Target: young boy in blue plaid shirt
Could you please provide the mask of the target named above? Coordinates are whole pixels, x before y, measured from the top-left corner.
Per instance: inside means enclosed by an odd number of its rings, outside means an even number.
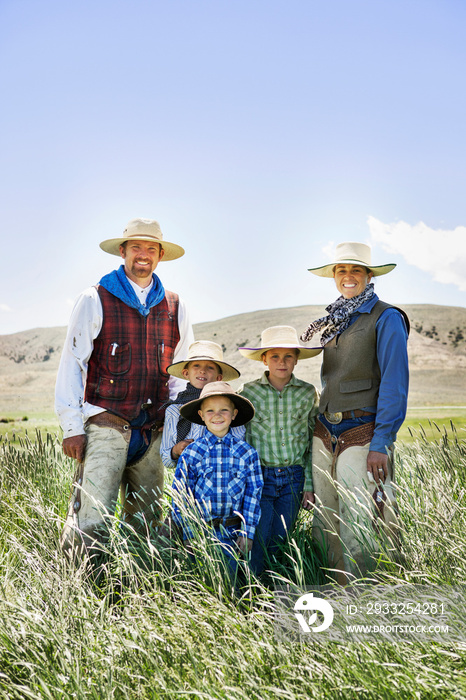
[[[312,441],[315,422],[318,411],[318,393],[313,385],[295,377],[293,371],[298,361],[315,356],[323,349],[300,346],[296,330],[289,326],[276,326],[265,329],[261,335],[261,348],[239,348],[240,353],[246,357],[263,363],[267,368],[259,379],[245,384],[240,390],[240,394],[251,401],[255,408],[255,415],[252,421],[247,425],[245,439],[256,448],[260,456],[264,477],[264,484],[261,500],[261,515],[252,549],[250,564],[252,571],[258,575],[265,569],[265,556],[272,557],[293,528],[301,505],[309,511],[314,501],[312,477]]]
[[[242,426],[254,417],[254,408],[249,400],[236,394],[227,382],[213,382],[204,387],[199,398],[184,405],[180,411],[182,416],[192,422],[206,425],[206,433],[185,448],[178,462],[173,484],[174,498],[174,521],[183,528],[183,539],[190,539],[193,534],[181,511],[180,501],[189,509],[189,497],[193,497],[200,516],[213,530],[232,573],[236,573],[238,549],[247,558],[252,546],[256,527],[260,517],[260,502],[263,480],[259,458],[255,449],[231,433],[230,426]]]

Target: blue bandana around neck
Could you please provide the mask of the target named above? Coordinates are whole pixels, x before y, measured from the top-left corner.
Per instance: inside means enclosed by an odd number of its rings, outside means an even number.
[[[144,317],[148,315],[152,307],[160,303],[165,295],[165,290],[159,277],[153,273],[152,276],[154,284],[147,296],[146,305],[143,305],[137,297],[135,292],[128,279],[124,270],[124,264],[117,269],[102,277],[99,283],[108,291],[119,299],[128,306],[137,310]]]

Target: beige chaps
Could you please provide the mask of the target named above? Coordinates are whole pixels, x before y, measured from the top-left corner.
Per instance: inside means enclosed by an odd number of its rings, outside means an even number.
[[[164,469],[160,456],[161,431],[152,431],[150,445],[142,457],[131,465],[126,464],[131,432],[128,427],[99,425],[89,422],[85,426],[87,441],[84,462],[78,466],[65,524],[60,541],[61,546],[64,551],[74,550],[77,546],[82,553],[82,546],[88,547],[100,541],[105,530],[101,525],[105,524],[107,531],[111,524],[119,494],[122,508],[122,518],[138,530],[145,529],[152,524],[159,525],[161,506],[161,498],[163,493]]]
[[[377,485],[371,475],[367,473],[367,459],[374,423],[366,424],[343,433],[337,438],[332,436],[324,425],[317,419],[313,442],[313,481],[316,500],[312,531],[313,540],[328,553],[328,565],[331,575],[340,582],[347,580],[346,575],[337,572],[346,572],[350,578],[363,576],[376,568],[376,560],[382,542],[392,549],[396,544],[397,520],[397,510],[394,490],[393,457],[389,456],[388,468],[389,472],[384,484]]]

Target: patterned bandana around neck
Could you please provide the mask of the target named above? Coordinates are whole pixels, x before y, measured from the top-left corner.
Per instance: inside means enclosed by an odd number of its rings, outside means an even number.
[[[174,404],[179,404],[184,405],[190,401],[198,399],[202,390],[195,387],[188,381],[186,388],[183,391],[179,392],[177,396],[174,400],[169,402],[169,405]],[[177,425],[177,436],[176,441],[177,443],[183,440],[185,440],[191,428],[191,422],[188,420],[180,416]]]
[[[321,335],[321,345],[324,346],[337,335],[341,334],[350,325],[350,318],[353,313],[374,295],[374,283],[369,283],[361,294],[348,300],[342,296],[325,308],[329,315],[311,322],[307,329],[301,334],[301,340],[305,342],[309,340],[312,336],[323,328],[326,328]]]
[[[124,265],[121,265],[118,269],[113,271],[102,278],[99,283],[108,291],[119,299],[128,306],[137,310],[144,317],[148,315],[152,307],[160,303],[166,294],[162,283],[159,277],[153,273],[152,277],[154,283],[147,296],[146,305],[143,305],[136,295],[128,279],[124,270]]]

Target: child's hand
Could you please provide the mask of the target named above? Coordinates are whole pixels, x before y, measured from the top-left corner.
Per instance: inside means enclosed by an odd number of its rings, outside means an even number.
[[[253,540],[249,538],[243,536],[239,536],[237,539],[236,544],[239,549],[246,558],[248,554],[251,550],[253,542]]]
[[[177,460],[180,456],[183,451],[187,446],[193,442],[192,438],[187,440],[183,440],[175,444],[171,450],[171,455],[173,460]]]
[[[313,491],[304,491],[302,498],[301,507],[306,510],[311,510],[313,506],[315,503],[315,496]]]

